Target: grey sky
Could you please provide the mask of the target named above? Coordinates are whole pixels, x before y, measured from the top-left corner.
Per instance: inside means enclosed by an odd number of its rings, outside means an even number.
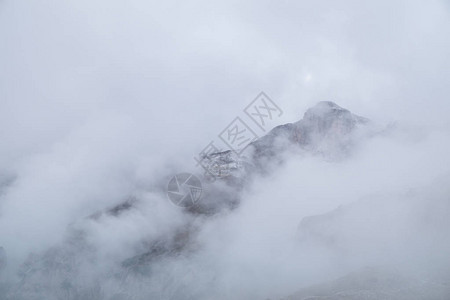
[[[195,165],[192,157],[211,141],[261,91],[265,91],[284,111],[279,124],[299,120],[307,108],[322,100],[331,100],[355,113],[384,124],[397,121],[401,130],[387,140],[376,140],[364,145],[354,160],[342,169],[313,160],[298,161],[279,171],[272,187],[286,191],[281,196],[288,216],[279,215],[263,237],[254,224],[271,214],[273,192],[263,178],[255,184],[262,189],[248,196],[248,204],[233,218],[206,225],[213,230],[222,228],[232,247],[243,250],[236,259],[246,263],[246,255],[257,254],[254,261],[248,259],[249,268],[259,270],[261,262],[270,257],[269,252],[259,251],[258,242],[289,246],[287,230],[308,213],[322,213],[335,207],[334,195],[348,203],[377,192],[401,193],[415,186],[427,186],[448,172],[450,92],[450,6],[448,1],[322,1],[144,1],[34,0],[24,1],[2,0],[0,7],[0,187],[0,243],[8,252],[14,268],[32,251],[40,251],[63,240],[67,226],[93,212],[119,202],[140,187],[155,181],[168,164],[189,168]],[[143,209],[145,218],[130,218],[122,222],[127,225],[119,238],[111,234],[120,224],[108,223],[92,230],[99,244],[115,247],[141,239],[140,226],[147,226],[148,234],[174,225],[165,219],[184,219],[156,195],[144,194],[152,205]],[[226,271],[221,285],[238,286],[229,275],[235,272],[226,260],[218,260],[213,265]],[[223,246],[220,240],[206,230],[204,236],[208,243],[206,257],[215,258],[214,250]],[[287,196],[299,193],[299,188],[307,198],[294,214],[296,202]],[[300,269],[278,268],[273,264],[274,272],[301,275]],[[321,180],[336,188],[331,194],[314,185]],[[303,176],[310,185],[296,186],[288,184]],[[279,263],[292,262],[291,253],[284,253]],[[262,284],[267,278],[257,278],[249,287]],[[5,184],[9,178],[15,178],[12,185]],[[286,282],[286,288],[292,288],[294,282]],[[390,168],[387,178],[383,165]],[[256,244],[246,244],[247,237]],[[369,177],[358,176],[365,171]]]

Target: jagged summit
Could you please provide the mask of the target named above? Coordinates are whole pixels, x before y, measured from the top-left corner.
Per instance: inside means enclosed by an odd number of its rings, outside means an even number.
[[[348,123],[341,125],[353,126],[359,123],[364,123],[368,122],[368,119],[353,114],[348,110],[339,106],[335,103],[331,101],[321,101],[314,106],[310,108],[306,111],[302,120],[304,122],[312,123],[320,121],[330,123],[340,120]]]
[[[354,114],[331,101],[321,101],[306,111],[303,118],[296,122],[277,126],[266,135],[251,144],[257,157],[273,157],[286,150],[298,147],[313,153],[321,153],[331,157],[339,157],[344,156],[350,144],[350,140],[353,133],[357,128],[367,124],[369,120]]]
[[[330,101],[321,101],[314,106],[310,108],[306,111],[302,120],[306,122],[314,122],[315,120],[332,121],[335,119],[346,119],[349,121],[357,121],[355,120],[361,117],[354,115],[347,109],[341,107],[335,103]]]
[[[268,160],[278,160],[282,157],[282,153],[288,150],[294,151],[299,149],[314,154],[322,154],[330,158],[340,158],[347,155],[352,143],[352,137],[354,132],[357,128],[365,125],[369,120],[354,114],[331,101],[321,101],[306,111],[302,119],[294,123],[289,123],[275,127],[269,133],[253,142],[248,147],[244,153],[244,157],[240,157],[232,151],[216,152],[205,157],[205,164],[209,172],[208,173],[220,178],[225,178],[231,176],[244,177],[248,172],[248,166],[258,166],[260,170],[265,168],[264,166]]]
[[[348,111],[348,110],[341,107],[334,102],[330,101],[320,101],[314,106],[308,109],[306,113],[305,114],[309,113],[307,112],[319,114],[327,113],[333,111]]]

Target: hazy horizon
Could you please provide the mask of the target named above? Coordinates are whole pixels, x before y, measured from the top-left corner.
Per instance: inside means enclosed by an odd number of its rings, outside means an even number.
[[[402,274],[450,274],[450,230],[447,226],[450,168],[450,84],[450,2],[442,0],[424,1],[291,1],[107,1],[22,1],[4,0],[0,2],[0,198],[0,245],[7,255],[7,264],[0,272],[0,291],[19,289],[20,271],[30,258],[44,256],[56,248],[72,253],[68,240],[75,229],[84,232],[87,248],[76,258],[77,272],[67,272],[79,288],[95,283],[104,290],[104,299],[125,299],[132,289],[136,298],[159,294],[164,299],[261,299],[286,297],[303,287],[331,280],[367,266],[387,266],[399,269]],[[210,217],[194,216],[173,205],[159,187],[168,183],[167,177],[180,172],[201,172],[194,159],[210,141],[220,141],[219,135],[236,116],[244,119],[261,138],[274,126],[301,121],[306,110],[321,101],[332,101],[357,115],[370,119],[378,131],[373,136],[356,139],[349,158],[333,162],[312,154],[283,153],[285,163],[263,176],[256,176],[243,192],[239,208]],[[120,263],[145,251],[150,241],[169,236],[182,227],[196,228],[195,249],[191,255],[156,260],[154,267],[159,276],[125,280],[121,287],[109,273],[120,272]],[[306,245],[299,242],[298,228],[302,218],[339,212],[339,206],[345,211],[343,220],[339,214],[325,230],[337,238],[336,246]],[[283,111],[264,131],[247,119],[243,109],[261,92],[265,92]],[[42,279],[43,291],[25,291],[19,299],[78,299],[56,293],[56,276]],[[120,217],[104,216],[95,222],[86,217],[115,206],[132,197],[138,199],[137,207]],[[0,299],[17,299],[5,294]]]

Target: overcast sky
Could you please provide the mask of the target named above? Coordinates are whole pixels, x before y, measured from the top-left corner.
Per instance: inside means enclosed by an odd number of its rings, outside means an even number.
[[[382,124],[397,122],[405,131],[389,142],[375,142],[365,146],[367,151],[342,170],[323,166],[321,162],[308,162],[310,170],[297,174],[292,166],[279,174],[277,187],[282,188],[292,178],[309,177],[311,185],[284,190],[290,195],[300,191],[324,201],[302,207],[303,212],[293,215],[284,222],[282,217],[266,239],[273,243],[278,231],[290,228],[306,214],[322,213],[339,205],[330,200],[332,195],[316,189],[314,183],[325,178],[319,170],[330,168],[327,179],[345,204],[381,190],[404,191],[413,186],[430,184],[437,177],[446,173],[450,103],[450,2],[433,0],[373,1],[150,1],[32,0],[26,1],[0,0],[0,242],[18,265],[30,251],[39,251],[60,241],[64,236],[66,226],[95,211],[119,202],[140,187],[155,181],[168,164],[189,168],[194,166],[193,157],[221,132],[261,90],[265,92],[285,111],[276,124],[300,120],[305,110],[319,101],[329,100]],[[249,213],[255,202],[250,202],[231,224],[258,217]],[[381,167],[393,160],[398,161],[390,177],[386,178]],[[260,191],[248,197],[267,199],[272,191]],[[180,214],[162,206],[163,214],[181,218]],[[422,173],[415,175],[410,171],[412,162],[417,163]],[[235,245],[246,250],[245,238],[239,236]],[[262,215],[272,210],[268,201],[260,207]],[[370,178],[360,179],[360,170],[371,170]],[[258,240],[257,231],[250,228],[248,234]],[[287,201],[286,208],[294,212],[294,202]],[[268,253],[262,253],[255,265],[267,258]],[[238,225],[232,225],[229,234],[236,233]],[[218,241],[213,239],[211,254]],[[349,191],[356,186],[356,195]]]

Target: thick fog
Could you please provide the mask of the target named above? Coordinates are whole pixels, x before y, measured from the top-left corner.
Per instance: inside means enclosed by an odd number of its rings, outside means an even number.
[[[3,249],[0,279],[0,299],[142,299],[281,299],[309,285],[325,282],[367,266],[393,268],[408,276],[444,277],[450,283],[450,155],[450,83],[450,1],[188,1],[33,1],[1,0],[0,5],[0,245]],[[209,216],[191,214],[170,203],[163,187],[174,174],[181,172],[202,173],[193,158],[229,124],[263,90],[284,112],[270,126],[299,121],[307,109],[320,101],[332,101],[358,115],[371,119],[378,133],[358,140],[347,158],[334,162],[315,155],[286,152],[283,165],[271,166],[267,175],[255,176],[243,192],[238,208]],[[196,228],[192,250],[175,257],[158,256],[152,264],[152,274],[118,276],[123,261],[147,251],[149,242],[173,235],[180,227]],[[331,243],[305,242],[298,228],[305,217],[328,214],[343,209],[348,218],[333,217],[325,231],[338,238]],[[52,257],[51,251],[73,253],[75,269],[50,273],[59,266],[57,262],[24,285],[21,271],[35,257]],[[62,294],[58,276],[67,277],[78,290],[98,288],[102,291],[85,296]],[[129,199],[133,199],[133,208],[118,216],[105,214],[89,218]],[[83,247],[72,237],[81,231]]]

